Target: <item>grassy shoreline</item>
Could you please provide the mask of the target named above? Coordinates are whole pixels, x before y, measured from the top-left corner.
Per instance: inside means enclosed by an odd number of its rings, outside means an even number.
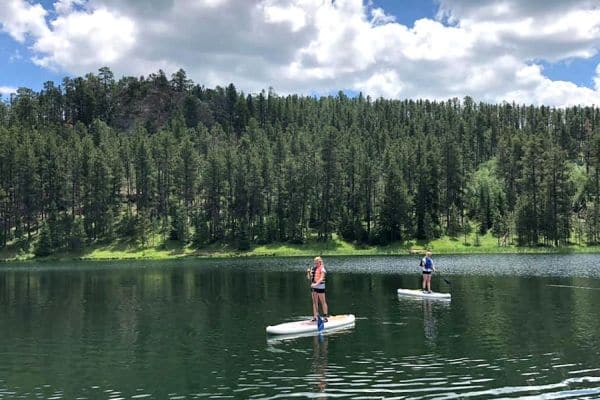
[[[79,253],[60,253],[41,258],[36,257],[30,252],[19,251],[12,245],[0,251],[0,262],[13,262],[33,260],[38,261],[97,260],[171,260],[185,258],[229,258],[252,257],[306,257],[318,255],[327,256],[385,256],[418,255],[430,250],[439,255],[458,254],[462,255],[475,254],[561,254],[584,253],[600,253],[600,246],[573,245],[560,247],[519,247],[514,245],[498,246],[497,239],[489,235],[476,237],[472,235],[466,239],[445,237],[426,243],[410,241],[406,243],[383,246],[358,246],[336,238],[328,243],[313,241],[300,245],[285,243],[253,246],[249,251],[240,251],[228,245],[210,245],[200,250],[170,242],[164,242],[146,247],[128,245],[123,243],[94,245]]]

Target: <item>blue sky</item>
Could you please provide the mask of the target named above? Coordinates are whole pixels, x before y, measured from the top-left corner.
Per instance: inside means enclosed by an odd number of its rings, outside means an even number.
[[[570,81],[578,85],[593,88],[593,79],[597,65],[600,64],[600,55],[596,55],[596,56],[586,59],[575,58],[551,63],[549,62],[542,61],[541,64],[544,68],[544,75],[553,80],[557,80]]]
[[[333,2],[286,0],[199,0],[174,8],[172,0],[152,0],[153,7],[137,0],[5,0],[0,7],[0,94],[21,86],[39,90],[48,79],[60,84],[64,76],[79,76],[108,64],[116,76],[149,74],[161,68],[169,74],[183,67],[194,81],[209,86],[233,82],[248,93],[273,86],[280,93],[327,94],[340,90],[394,98],[423,98],[442,99],[469,95],[485,101],[512,101],[556,105],[600,103],[600,7],[587,0],[560,1],[556,0],[506,0],[500,8],[494,0],[339,0]],[[441,7],[451,18],[435,19]]]
[[[26,87],[38,90],[42,88],[44,82],[51,80],[57,83],[61,82],[63,77],[69,75],[68,71],[57,71],[46,68],[42,68],[31,62],[32,52],[28,49],[32,42],[20,43],[15,40],[6,32],[0,32],[0,59],[3,60],[0,64],[0,86],[17,87]],[[38,2],[51,14],[48,16],[54,15],[52,5],[54,0],[44,0]]]
[[[26,45],[19,44],[6,34],[0,34],[0,57],[3,61],[0,65],[0,74],[2,81],[0,85],[14,87],[27,87],[37,89],[41,88],[44,82],[49,80],[60,81],[66,72],[61,73],[37,66],[30,61],[31,54]]]
[[[437,6],[433,1],[423,0],[374,0],[373,2],[374,6],[383,8],[388,13],[396,17],[396,20],[400,23],[412,27],[414,22],[418,19],[425,18],[434,18],[437,10]]]

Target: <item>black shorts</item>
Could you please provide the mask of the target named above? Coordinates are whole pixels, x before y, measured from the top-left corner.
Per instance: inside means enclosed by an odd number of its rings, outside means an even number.
[[[323,289],[316,288],[312,288],[312,292],[319,293],[325,293],[326,291],[323,287]]]
[[[422,273],[425,275],[429,275],[433,272],[431,271],[423,271]]]

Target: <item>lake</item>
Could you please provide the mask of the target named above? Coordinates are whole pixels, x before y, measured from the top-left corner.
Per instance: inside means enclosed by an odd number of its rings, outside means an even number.
[[[355,328],[317,336],[278,340],[265,336],[265,326],[311,316],[311,302],[304,271],[311,262],[309,258],[272,259],[194,260],[159,262],[129,262],[29,263],[0,265],[0,398],[89,399],[183,399],[208,398],[270,399],[303,398],[401,399],[506,398],[600,398],[600,271],[598,255],[543,255],[433,256],[440,273],[433,276],[433,290],[453,293],[451,302],[397,297],[396,288],[419,288],[420,277],[417,257],[325,257],[330,314],[355,313]]]

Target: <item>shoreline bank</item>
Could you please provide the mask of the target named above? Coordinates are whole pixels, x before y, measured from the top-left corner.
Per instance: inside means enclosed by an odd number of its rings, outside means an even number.
[[[359,246],[337,239],[327,242],[311,242],[304,244],[280,243],[256,246],[244,252],[227,245],[210,245],[203,249],[197,249],[168,242],[149,247],[131,246],[120,244],[96,245],[78,253],[62,252],[45,257],[35,257],[33,253],[6,249],[0,251],[0,262],[5,263],[28,261],[77,261],[160,260],[228,258],[263,257],[309,257],[317,255],[330,257],[342,256],[419,256],[429,249],[436,255],[520,254],[571,254],[600,253],[600,246],[588,246],[574,245],[558,247],[542,246],[536,247],[500,246],[484,237],[479,245],[465,244],[460,240],[445,238],[426,243],[408,243],[383,246]]]

